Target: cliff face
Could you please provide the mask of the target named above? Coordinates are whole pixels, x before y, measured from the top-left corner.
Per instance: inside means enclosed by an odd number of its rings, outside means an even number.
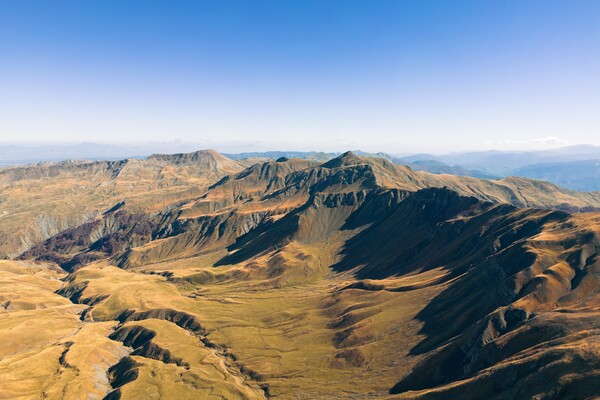
[[[76,163],[54,166],[33,166],[5,174],[3,198],[11,218],[0,217],[0,228],[7,236],[11,228],[18,239],[32,234],[30,242],[13,238],[3,241],[4,252],[21,256],[18,264],[2,264],[3,274],[18,285],[19,298],[36,297],[34,284],[48,288],[32,311],[9,292],[0,299],[6,312],[0,315],[0,335],[9,333],[20,319],[39,318],[42,306],[69,305],[81,314],[72,322],[61,307],[44,316],[43,322],[62,317],[65,329],[85,329],[86,335],[67,337],[59,347],[51,334],[39,343],[47,352],[59,352],[55,363],[40,364],[36,356],[23,350],[0,362],[0,370],[35,392],[37,385],[22,378],[21,362],[38,364],[54,382],[53,393],[74,391],[74,385],[94,386],[88,375],[67,381],[53,375],[87,363],[75,343],[98,342],[113,344],[105,357],[93,350],[94,365],[110,380],[95,388],[108,398],[137,398],[152,387],[183,397],[268,398],[297,396],[315,398],[377,396],[399,398],[584,398],[593,396],[600,357],[599,287],[600,213],[572,213],[568,210],[593,209],[599,205],[595,195],[568,191],[543,182],[512,179],[494,181],[421,173],[380,160],[346,153],[323,164],[288,158],[245,166],[210,151],[188,154],[164,155],[118,163]],[[39,270],[32,262],[47,263],[64,281]],[[31,224],[40,213],[47,222]],[[36,280],[21,277],[40,273]],[[18,203],[29,204],[16,213]],[[123,353],[121,343],[132,348]]]

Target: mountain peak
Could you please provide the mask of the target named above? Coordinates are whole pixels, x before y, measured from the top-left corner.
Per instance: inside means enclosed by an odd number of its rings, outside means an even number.
[[[224,159],[228,159],[219,153],[215,150],[209,149],[203,149],[192,152],[186,153],[165,154],[157,153],[153,154],[148,157],[149,160],[156,160],[172,162],[194,162],[199,160],[203,158],[217,160]]]
[[[326,168],[335,168],[360,164],[362,164],[366,161],[364,159],[358,156],[352,151],[347,151],[339,156],[328,161],[321,165]]]
[[[180,166],[187,165],[198,165],[203,168],[210,170],[231,173],[237,172],[243,169],[242,166],[235,161],[224,156],[215,150],[208,149],[188,153],[166,154],[154,154],[148,157],[148,160],[163,162]]]

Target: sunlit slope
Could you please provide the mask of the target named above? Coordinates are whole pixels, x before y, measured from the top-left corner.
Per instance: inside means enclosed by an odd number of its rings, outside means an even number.
[[[13,399],[53,398],[58,399],[81,399],[84,392],[91,398],[102,398],[111,388],[105,371],[128,352],[121,344],[107,338],[114,326],[114,322],[83,324],[79,316],[88,306],[75,304],[55,292],[61,285],[60,278],[66,275],[42,264],[0,262],[0,302],[0,339],[2,343],[0,354],[0,398]]]
[[[554,353],[562,351],[556,344],[571,343],[570,330],[554,329],[544,315],[560,312],[560,301],[570,298],[567,309],[578,310],[595,296],[595,266],[585,261],[595,257],[597,226],[586,224],[599,216],[573,217],[563,212],[527,210],[477,201],[444,189],[426,189],[409,196],[378,214],[369,212],[369,200],[345,214],[345,229],[318,234],[322,242],[301,234],[303,223],[317,226],[327,213],[338,213],[343,206],[322,207],[317,216],[308,208],[291,240],[272,248],[263,246],[227,263],[237,253],[199,256],[137,267],[127,271],[98,264],[86,267],[71,275],[61,293],[77,301],[94,305],[85,315],[85,321],[119,320],[123,327],[154,318],[167,320],[233,355],[231,373],[277,397],[286,398],[291,393],[312,397],[347,397],[368,393],[404,392],[409,399],[417,395],[410,390],[421,390],[426,396],[445,396],[463,378],[476,380],[489,375],[488,367],[500,367],[522,351],[549,346]],[[161,378],[168,387],[173,375],[156,378],[155,366],[148,370],[137,366],[142,360],[122,362],[139,377],[116,387],[122,395],[142,389],[148,373],[156,384]],[[165,342],[158,351],[137,350],[138,355],[184,365],[191,362]],[[596,329],[592,318],[573,321],[573,328]],[[574,367],[567,357],[556,373],[561,376]],[[497,389],[476,385],[483,395],[492,396]],[[546,335],[537,335],[537,325],[552,332],[550,343]],[[587,386],[594,381],[585,373],[577,378]],[[570,390],[559,382],[547,390]],[[521,341],[520,330],[530,334],[524,345]],[[581,365],[595,365],[591,355]],[[513,380],[511,388],[519,388],[519,379]],[[522,376],[535,379],[535,370]],[[500,354],[492,349],[504,342]],[[462,375],[453,367],[464,364]],[[578,274],[581,284],[570,283]],[[433,393],[426,390],[444,384]],[[560,324],[569,327],[568,317]],[[117,375],[113,381],[123,383]]]
[[[67,229],[98,218],[104,212],[120,204],[133,213],[155,212],[175,202],[200,195],[203,189],[223,176],[243,169],[240,163],[230,160],[213,151],[202,151],[181,157],[156,155],[144,160],[133,159],[110,162],[75,162],[49,163],[0,169],[0,257],[16,256],[43,240]]]
[[[416,398],[592,398],[598,383],[600,313],[598,309],[600,230],[600,213],[570,213],[581,206],[596,208],[596,195],[571,192],[538,181],[490,181],[420,173],[380,160],[346,154],[322,164],[296,159],[260,162],[228,174],[198,177],[193,189],[180,182],[154,189],[108,207],[92,220],[57,233],[21,254],[22,261],[1,263],[3,286],[0,314],[0,334],[11,346],[0,357],[0,374],[16,382],[9,397],[58,399],[81,393],[108,399],[174,398],[279,399]],[[174,168],[214,168],[200,155],[153,156],[142,163],[166,163]],[[148,201],[177,192],[186,191],[163,204]],[[224,165],[232,165],[209,152]]]
[[[85,321],[119,320],[123,329],[151,319],[167,320],[225,351],[233,375],[238,375],[250,386],[257,385],[274,397],[289,398],[290,394],[315,398],[346,398],[370,393],[385,396],[390,389],[409,398],[419,395],[443,398],[457,391],[453,387],[473,381],[482,397],[493,397],[498,388],[477,383],[482,379],[507,379],[517,373],[509,388],[526,392],[531,385],[520,384],[520,379],[536,379],[536,369],[510,371],[512,358],[532,353],[535,360],[537,348],[555,354],[577,345],[579,338],[593,337],[595,308],[591,308],[597,288],[594,263],[598,226],[589,222],[600,220],[594,213],[573,217],[564,212],[527,210],[481,202],[446,190],[428,189],[409,196],[386,212],[372,217],[363,227],[328,233],[322,244],[301,235],[278,248],[244,256],[243,261],[212,267],[219,258],[208,255],[148,265],[127,271],[99,264],[85,267],[73,274],[60,292],[79,302],[94,304]],[[127,371],[134,369],[139,377],[116,388],[124,395],[144,388],[147,376],[168,386],[173,378],[169,373],[157,379],[155,370],[138,367],[126,358]],[[169,365],[190,363],[184,352],[167,339],[155,351],[137,350],[141,357],[158,358]],[[585,358],[575,361],[566,356],[554,373],[561,377],[579,365],[594,367],[594,342],[586,340]],[[346,223],[360,224],[367,212],[367,202],[348,215]],[[569,379],[535,389],[541,394],[569,389]],[[589,373],[572,377],[586,387],[594,382]],[[553,327],[552,315],[563,316],[558,329]],[[463,395],[469,399],[473,389],[466,388]],[[338,209],[325,207],[322,215]],[[582,306],[588,316],[580,317]],[[330,267],[341,273],[332,275]]]
[[[67,162],[3,168],[0,172],[0,256],[15,257],[44,240],[65,230],[101,218],[104,212],[118,208],[133,214],[154,214],[177,208],[181,218],[193,218],[234,208],[247,213],[260,212],[279,213],[288,211],[306,202],[311,194],[318,192],[346,192],[360,189],[387,188],[410,191],[431,187],[447,187],[465,195],[474,196],[483,200],[513,204],[520,207],[540,207],[574,211],[600,209],[600,196],[596,193],[582,193],[567,190],[545,182],[516,178],[493,181],[447,175],[437,175],[414,171],[407,167],[397,166],[384,159],[360,157],[349,152],[322,164],[296,159],[261,162],[254,160],[232,161],[212,150],[186,154],[155,155],[143,160],[134,159],[110,162]]]

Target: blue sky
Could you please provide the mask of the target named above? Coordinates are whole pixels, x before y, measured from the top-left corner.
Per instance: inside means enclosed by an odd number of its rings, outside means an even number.
[[[119,1],[107,0],[71,1],[33,1],[7,0],[0,2],[0,142],[51,141],[143,142],[180,140],[213,144],[238,143],[243,147],[332,150],[356,148],[372,151],[405,152],[427,151],[434,152],[494,148],[540,148],[579,143],[600,144],[600,1],[415,1]]]

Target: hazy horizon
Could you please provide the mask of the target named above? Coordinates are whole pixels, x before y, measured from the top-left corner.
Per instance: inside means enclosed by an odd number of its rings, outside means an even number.
[[[442,155],[493,151],[511,153],[535,152],[549,150],[557,150],[565,148],[576,148],[580,146],[589,146],[600,147],[593,143],[571,143],[567,141],[549,140],[541,140],[533,142],[522,143],[508,142],[498,146],[460,149],[445,151],[430,151],[425,148],[415,151],[393,151],[375,146],[368,146],[362,147],[357,144],[342,144],[325,146],[305,144],[300,145],[281,142],[245,142],[241,141],[221,142],[214,142],[208,141],[198,142],[177,140],[167,141],[67,141],[0,141],[0,147],[7,147],[11,146],[28,148],[45,147],[56,147],[73,148],[89,146],[94,147],[111,147],[124,149],[145,149],[141,154],[129,154],[133,156],[144,156],[164,149],[164,153],[185,152],[192,152],[202,150],[215,150],[221,153],[229,153],[234,154],[259,152],[313,152],[342,153],[348,151],[365,151],[371,153],[384,153],[396,156],[403,156],[421,154]]]
[[[74,147],[87,145],[96,146],[110,146],[127,148],[159,146],[174,147],[188,147],[194,149],[189,151],[206,150],[215,150],[221,152],[243,153],[276,151],[321,152],[339,153],[347,151],[358,150],[367,151],[373,153],[386,153],[394,155],[407,154],[419,154],[424,153],[440,155],[454,153],[465,153],[482,151],[515,152],[519,153],[536,151],[555,150],[565,148],[584,146],[600,147],[597,143],[572,143],[568,141],[556,140],[551,139],[549,140],[542,139],[529,142],[508,141],[488,147],[468,148],[445,151],[430,151],[425,147],[412,151],[390,151],[383,148],[379,148],[375,145],[368,145],[361,147],[356,143],[345,143],[324,145],[320,144],[300,144],[281,142],[247,142],[239,141],[223,142],[201,141],[184,141],[180,140],[162,141],[95,141],[91,140],[73,141],[0,141],[0,146],[36,147],[41,146]]]
[[[184,142],[269,144],[269,149],[321,149],[332,152],[355,148],[392,153],[444,152],[478,150],[517,150],[559,147],[580,143],[600,144],[600,75],[600,3],[588,0],[574,4],[562,1],[484,2],[469,1],[381,2],[196,2],[128,1],[3,2],[0,6],[0,52],[2,59],[0,66],[0,142],[127,142],[180,140]]]

